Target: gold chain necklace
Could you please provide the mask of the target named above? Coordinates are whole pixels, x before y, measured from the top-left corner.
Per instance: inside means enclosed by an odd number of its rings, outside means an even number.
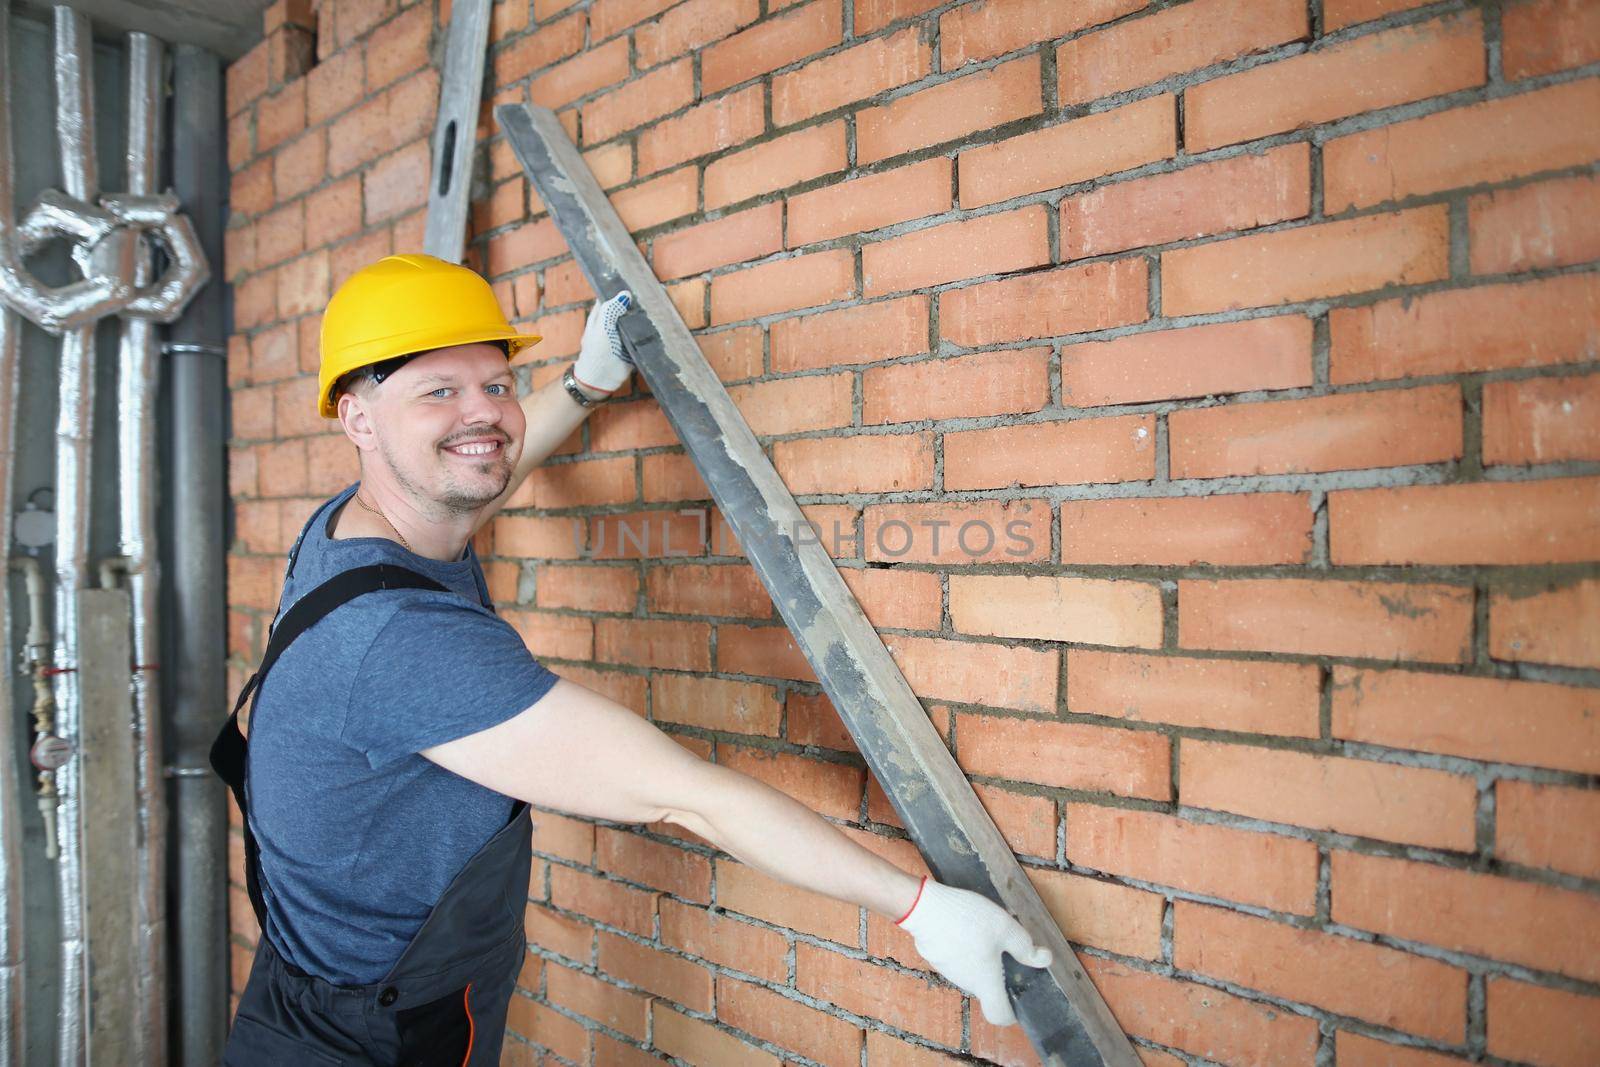
[[[358,491],[354,496],[357,503],[365,509],[382,518],[388,524],[398,537],[402,546],[411,552],[411,547],[404,536],[385,514],[365,502]]]

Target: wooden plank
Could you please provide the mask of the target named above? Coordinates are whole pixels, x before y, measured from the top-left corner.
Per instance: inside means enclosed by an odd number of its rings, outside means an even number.
[[[787,624],[908,831],[939,881],[983,894],[1007,908],[1055,957],[1050,969],[1027,968],[1005,956],[1007,983],[1020,1022],[1045,1065],[1139,1065],[1135,1053],[915,696],[690,333],[552,111],[518,104],[500,106],[495,113],[515,152],[600,299],[631,289],[637,309],[619,321],[625,344]]]

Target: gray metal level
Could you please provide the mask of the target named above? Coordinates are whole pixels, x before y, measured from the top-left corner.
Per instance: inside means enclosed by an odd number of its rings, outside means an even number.
[[[1027,968],[1005,957],[1008,989],[1021,1024],[1046,1067],[1101,1064],[1138,1067],[1139,1059],[933,725],[740,413],[557,119],[550,110],[515,104],[496,108],[497,119],[591,285],[602,299],[628,288],[639,307],[619,320],[624,343],[869,765],[937,879],[978,892],[1005,906],[1056,958],[1049,969]]]
[[[475,142],[490,25],[491,0],[454,0],[441,78],[440,100],[432,146],[432,166],[424,239],[424,252],[457,264],[463,257],[469,202],[472,150]]]

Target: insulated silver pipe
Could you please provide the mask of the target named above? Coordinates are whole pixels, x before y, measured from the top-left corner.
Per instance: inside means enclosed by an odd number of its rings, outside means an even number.
[[[23,1067],[25,1040],[25,922],[23,902],[22,828],[19,811],[24,793],[17,774],[18,756],[15,749],[17,705],[14,699],[9,566],[0,566],[0,687],[0,1067]],[[0,558],[9,562],[12,546],[13,485],[16,450],[16,408],[20,369],[18,342],[20,323],[11,308],[0,306],[0,417],[5,423],[0,432]],[[0,233],[10,235],[15,225],[14,184],[10,119],[9,4],[0,4]]]
[[[118,393],[119,540],[131,597],[132,625],[136,848],[135,925],[133,936],[135,988],[130,991],[135,1029],[129,1037],[135,1063],[160,1067],[166,1063],[166,853],[167,831],[160,690],[155,672],[159,661],[159,558],[156,536],[157,466],[155,424],[160,364],[155,322],[125,316],[120,322]],[[161,42],[145,33],[129,33],[127,183],[132,196],[155,196],[160,178],[164,50]],[[153,281],[153,247],[148,237],[139,236],[134,281],[141,290]]]
[[[166,672],[172,709],[168,722],[174,771],[175,898],[184,902],[173,914],[177,1011],[173,1063],[216,1064],[220,1059],[228,1026],[227,789],[208,765],[209,747],[229,712],[225,660],[226,615],[224,543],[226,370],[222,348],[226,324],[225,289],[214,284],[200,291],[170,331],[172,538],[170,559],[183,561],[170,578],[176,635],[173,666]],[[216,55],[192,45],[174,47],[173,189],[185,205],[207,260],[221,263],[224,221],[222,191],[226,189],[222,66]]]
[[[57,712],[57,733],[74,748],[70,759],[55,773],[59,797],[57,878],[60,915],[60,987],[58,1022],[58,1067],[81,1067],[86,1061],[88,1011],[86,969],[87,958],[82,813],[81,683],[76,671],[79,661],[78,593],[87,583],[93,395],[94,326],[66,330],[62,335],[57,426],[56,482],[57,514],[53,689]],[[95,202],[97,180],[92,103],[92,41],[88,18],[62,5],[54,8],[54,43],[57,101],[56,124],[63,191],[85,204]]]

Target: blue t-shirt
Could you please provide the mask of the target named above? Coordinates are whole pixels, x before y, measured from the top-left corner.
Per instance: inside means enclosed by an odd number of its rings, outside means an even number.
[[[292,572],[287,576],[280,611],[338,572],[381,562],[398,564],[439,581],[452,592],[409,589],[370,592],[336,609],[293,642],[270,670],[249,721],[247,796],[260,855],[269,940],[291,963],[337,984],[376,983],[388,973],[457,872],[508,820],[516,801],[453,773],[417,754],[420,750],[492,727],[529,708],[558,680],[532,656],[514,628],[493,613],[483,574],[470,543],[460,561],[443,562],[421,557],[382,537],[329,538],[328,519],[353,495],[357,482],[321,505],[306,524]]]

